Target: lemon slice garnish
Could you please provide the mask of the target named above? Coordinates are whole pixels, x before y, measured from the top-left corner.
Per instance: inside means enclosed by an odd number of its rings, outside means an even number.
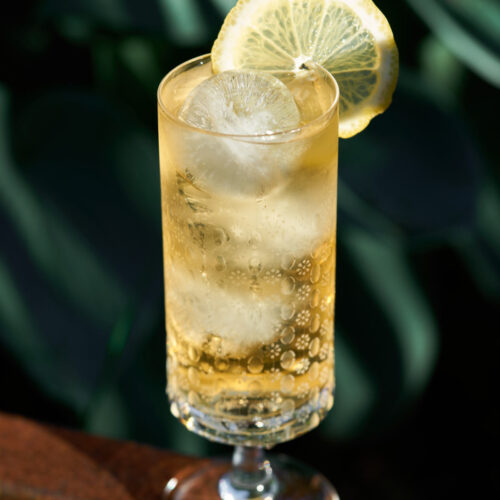
[[[321,65],[333,74],[340,88],[340,114],[339,135],[344,138],[351,137],[365,128],[373,117],[383,112],[390,104],[397,80],[398,70],[398,53],[391,29],[386,19],[371,0],[240,0],[226,18],[212,49],[212,64],[215,72],[230,70],[256,70],[274,73],[297,71],[307,66],[310,61]]]

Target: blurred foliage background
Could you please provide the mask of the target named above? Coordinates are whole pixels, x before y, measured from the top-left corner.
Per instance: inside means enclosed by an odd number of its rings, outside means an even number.
[[[335,481],[344,500],[368,497],[389,499],[448,498],[497,489],[494,463],[471,462],[471,457],[483,455],[482,444],[496,448],[500,411],[496,400],[498,371],[500,279],[500,171],[499,167],[500,3],[496,0],[378,0],[377,4],[390,20],[400,50],[401,76],[392,107],[360,136],[341,142],[336,327],[338,393],[334,410],[317,431],[279,448],[313,463]],[[113,437],[139,440],[189,453],[211,454],[228,451],[185,431],[169,413],[164,391],[164,328],[159,186],[156,121],[156,89],[162,76],[180,62],[208,51],[233,0],[41,0],[29,2],[11,2],[0,18],[1,59],[0,72],[0,379],[2,394],[0,409]]]

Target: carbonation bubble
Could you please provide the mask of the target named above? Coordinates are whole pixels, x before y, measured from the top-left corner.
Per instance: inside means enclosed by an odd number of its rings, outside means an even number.
[[[253,374],[257,374],[261,372],[262,371],[264,366],[263,362],[261,358],[257,356],[252,356],[248,361],[248,371]]]
[[[281,342],[286,345],[290,344],[293,342],[295,335],[295,331],[293,327],[289,326],[289,327],[284,328],[281,334]]]
[[[319,329],[321,324],[321,320],[319,314],[316,314],[313,318],[310,325],[309,330],[312,333],[316,333]]]
[[[288,393],[292,392],[294,387],[295,381],[294,377],[290,374],[286,375],[284,375],[281,380],[281,388],[282,392],[287,393]]]
[[[321,268],[319,264],[315,263],[312,268],[311,270],[310,279],[311,283],[316,283],[320,280],[321,274]]]
[[[290,295],[294,292],[295,283],[294,279],[291,277],[285,277],[281,282],[281,292],[285,295]]]
[[[316,337],[310,342],[309,347],[309,354],[311,357],[315,357],[319,353],[320,345],[320,340]]]
[[[283,320],[290,320],[294,316],[295,310],[294,305],[292,304],[285,304],[281,306],[281,311],[280,315]]]
[[[285,351],[281,356],[280,360],[280,364],[283,369],[287,370],[291,369],[295,361],[295,354],[293,351],[289,350],[290,351]]]

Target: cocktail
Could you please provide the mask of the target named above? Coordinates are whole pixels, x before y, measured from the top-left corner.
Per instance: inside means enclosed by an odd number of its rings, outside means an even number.
[[[241,0],[228,16],[211,53],[187,62],[170,72],[158,87],[159,127],[166,306],[168,394],[173,412],[190,430],[215,441],[236,445],[232,470],[220,462],[197,472],[181,484],[174,478],[165,489],[169,498],[193,498],[212,487],[224,499],[255,498],[337,498],[333,489],[324,478],[294,464],[265,460],[262,449],[295,437],[317,426],[333,405],[334,382],[333,325],[334,303],[338,136],[348,137],[363,129],[374,115],[383,111],[389,103],[396,79],[397,54],[387,22],[369,0]]]

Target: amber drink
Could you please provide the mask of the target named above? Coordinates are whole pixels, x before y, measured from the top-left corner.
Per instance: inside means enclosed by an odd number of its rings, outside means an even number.
[[[332,406],[334,390],[334,317],[338,131],[338,87],[330,74],[320,68],[307,68],[295,74],[233,73],[219,80],[213,74],[209,55],[182,64],[166,76],[159,88],[159,127],[166,304],[168,393],[173,414],[193,431],[211,439],[230,444],[267,447],[295,437],[316,426]]]

